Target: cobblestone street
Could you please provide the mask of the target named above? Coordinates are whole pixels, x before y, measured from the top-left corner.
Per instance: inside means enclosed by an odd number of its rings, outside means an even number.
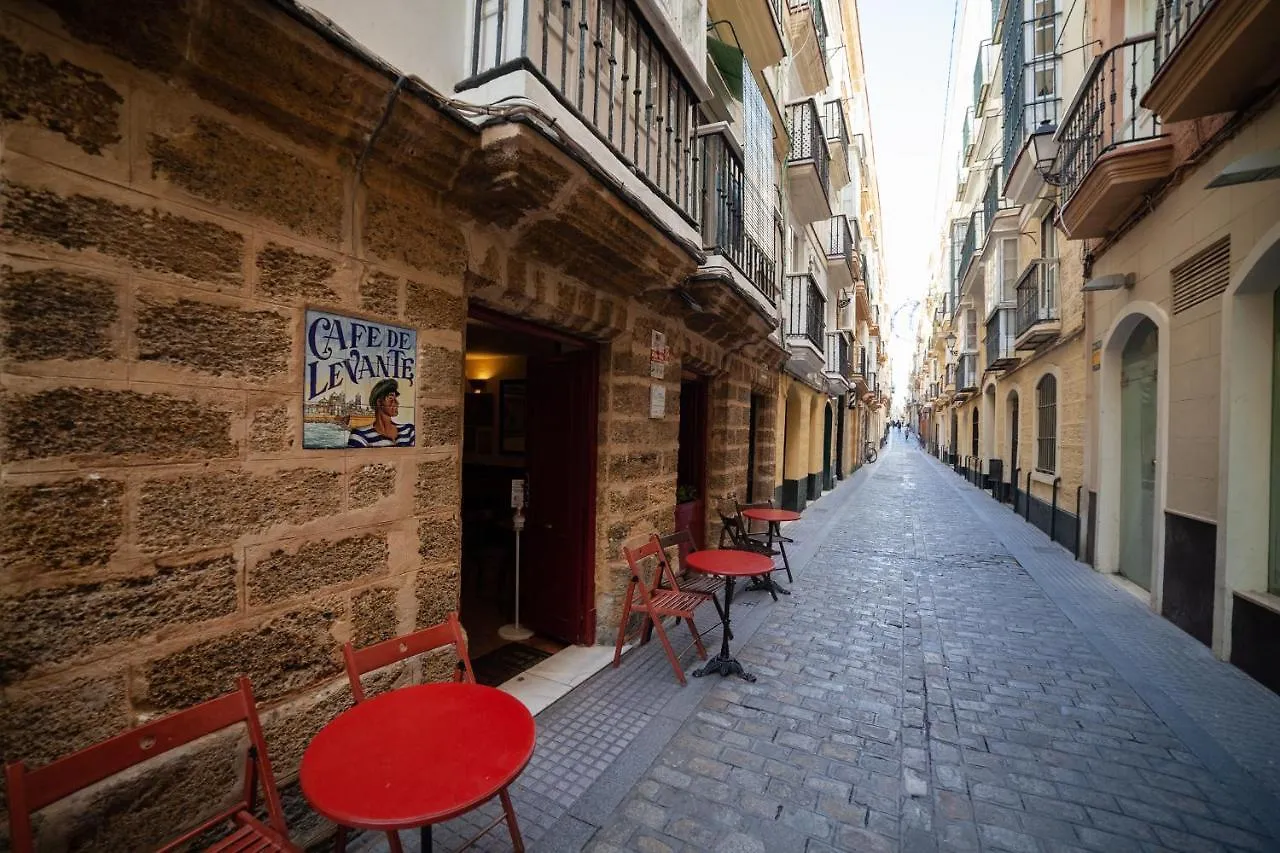
[[[1102,578],[1071,562],[1061,550],[921,452],[899,440],[871,470],[796,583],[793,597],[771,604],[761,628],[741,647],[740,660],[760,677],[755,684],[718,679],[639,781],[586,846],[593,851],[1024,851],[1280,850],[1276,821],[1276,742],[1280,701]],[[1122,647],[1084,632],[1062,605],[1090,608],[1089,595],[1125,612],[1129,631],[1158,640],[1156,670],[1188,655],[1207,671],[1209,682],[1186,685],[1202,707],[1186,708],[1158,686],[1162,672],[1126,673],[1109,657]],[[1045,570],[1090,574],[1072,588],[1046,589],[1001,540],[1006,528],[1026,539]],[[1252,729],[1214,737],[1206,730],[1228,710]],[[926,502],[925,493],[942,490],[948,497]]]
[[[1280,698],[1231,667],[1108,579],[1073,561],[1067,552],[911,444],[896,438],[878,462],[859,471],[791,526],[794,594],[775,603],[760,591],[735,597],[732,650],[759,681],[714,677],[677,685],[658,642],[633,650],[538,716],[538,744],[531,765],[511,789],[530,851],[778,853],[837,851],[1003,851],[1029,853],[1280,850]],[[437,849],[452,850],[498,812],[494,804],[436,829]],[[481,851],[509,850],[509,842],[497,831],[480,840]],[[687,647],[681,661],[689,672],[701,663]],[[719,630],[711,630],[706,646],[719,646]]]

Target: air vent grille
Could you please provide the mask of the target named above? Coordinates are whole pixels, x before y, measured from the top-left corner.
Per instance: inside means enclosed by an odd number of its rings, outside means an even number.
[[[1223,293],[1228,286],[1230,274],[1230,235],[1222,238],[1171,270],[1173,314],[1180,313]]]

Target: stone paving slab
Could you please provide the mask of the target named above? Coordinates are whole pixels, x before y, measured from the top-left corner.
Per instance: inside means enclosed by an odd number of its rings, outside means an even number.
[[[530,851],[752,851],[931,851],[1003,851],[1032,853],[1280,850],[1274,783],[1280,733],[1280,700],[1184,634],[917,449],[898,441],[875,463],[814,505],[793,528],[794,595],[775,603],[755,592],[735,608],[733,649],[759,680],[695,679],[681,689],[656,643],[637,650],[539,715],[539,749],[512,792]],[[437,828],[437,849],[454,850],[479,814]],[[481,842],[480,850],[510,849],[500,830]],[[681,659],[688,669],[697,663],[690,649]]]

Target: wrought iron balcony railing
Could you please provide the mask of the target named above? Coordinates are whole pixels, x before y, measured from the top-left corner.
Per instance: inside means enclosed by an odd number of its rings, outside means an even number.
[[[829,237],[826,252],[826,256],[830,259],[842,259],[849,264],[853,264],[853,255],[855,248],[853,233],[846,215],[841,214],[829,219]]]
[[[1059,92],[1060,56],[1056,53],[1058,12],[1022,21],[1019,12],[1020,4],[1010,4],[1008,15],[1017,16],[1006,26],[1002,44],[1003,81],[1003,164],[1012,167],[1024,143],[1032,133],[1057,129],[1061,100]]]
[[[1020,338],[1029,330],[1039,323],[1059,320],[1057,283],[1058,279],[1058,259],[1039,258],[1031,261],[1021,276],[1016,289],[1018,302],[1015,335]]]
[[[1066,112],[1060,138],[1060,156],[1062,160],[1063,204],[1067,204],[1081,185],[1096,161],[1105,154],[1126,143],[1156,138],[1162,135],[1159,117],[1142,108],[1139,103],[1153,75],[1153,52],[1157,35],[1149,33],[1122,42],[1096,57],[1072,103]]]
[[[1000,308],[987,320],[985,343],[987,369],[996,369],[1017,360],[1015,342],[1016,338],[1015,321],[1016,308]]]
[[[954,363],[946,365],[944,374],[945,380],[944,385],[944,389],[954,389],[956,386],[956,375],[957,371],[956,364]]]
[[[988,235],[998,213],[1014,206],[1003,196],[1004,176],[1004,170],[1002,166],[996,164],[991,170],[984,194],[982,211],[983,217],[981,233],[984,239]]]
[[[978,383],[977,363],[978,355],[975,351],[959,355],[956,366],[956,386],[958,391],[972,391],[977,389]]]
[[[808,273],[787,275],[786,280],[786,300],[785,331],[788,341],[795,339],[804,339],[820,352],[823,352],[825,328],[825,300],[813,276]]]
[[[846,336],[838,332],[827,332],[826,337],[826,372],[838,374],[841,378],[850,379],[850,359],[849,344]]]
[[[1155,32],[1156,36],[1154,61],[1156,71],[1172,56],[1203,12],[1213,5],[1214,0],[1157,0],[1155,20]]]
[[[812,98],[786,106],[787,125],[790,138],[790,148],[787,164],[811,162],[815,165],[824,192],[829,198],[830,168],[830,155],[815,102]]]
[[[966,272],[975,255],[985,239],[986,233],[986,227],[984,223],[984,213],[982,208],[977,208],[971,213],[966,230],[966,235],[962,244],[957,274],[955,293],[959,295],[962,289]]]
[[[735,150],[719,133],[703,136],[703,156],[705,207],[702,228],[705,247],[726,257],[756,288],[770,304],[776,305],[778,297],[777,267],[772,249],[748,232],[746,217],[748,211],[768,211],[769,206],[764,197],[751,183]],[[765,215],[756,218],[771,223],[773,218]]]
[[[560,103],[585,124],[627,167],[693,225],[700,219],[695,115],[696,95],[682,72],[646,19],[638,0],[610,0],[607,6],[596,0],[475,0],[470,76],[456,87],[462,91],[512,73],[524,71],[539,79]]]
[[[867,375],[867,352],[866,347],[859,345],[857,348],[857,355],[851,366],[853,377],[861,377],[865,378]]]
[[[823,104],[820,117],[824,135],[828,142],[833,144],[837,143],[844,145],[848,143],[849,139],[842,101],[838,99],[828,100]]]

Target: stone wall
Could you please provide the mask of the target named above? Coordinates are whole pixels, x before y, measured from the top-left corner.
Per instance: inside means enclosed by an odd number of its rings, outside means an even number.
[[[528,128],[487,149],[478,133],[414,95],[388,102],[393,80],[346,55],[269,4],[248,0],[107,6],[66,0],[41,5],[13,0],[0,9],[0,58],[5,74],[1,250],[0,596],[7,613],[0,647],[0,754],[38,765],[156,716],[229,691],[241,672],[254,681],[295,839],[315,839],[326,827],[307,810],[294,781],[302,747],[350,698],[339,667],[341,642],[363,644],[435,622],[458,607],[460,435],[465,318],[469,299],[590,338],[602,344],[596,577],[598,636],[611,640],[622,583],[618,545],[644,529],[668,530],[674,501],[680,361],[713,372],[713,492],[743,495],[749,389],[773,389],[777,375],[700,337],[638,299],[689,274],[695,262]],[[366,452],[301,449],[302,319],[309,305],[412,327],[418,330],[417,447]],[[138,779],[97,791],[48,820],[74,849],[143,847],[214,807],[236,772],[225,751],[203,743],[148,771],[146,790],[165,793],[146,814],[123,818]],[[647,361],[650,328],[666,330],[677,360],[668,370],[666,417],[648,419]],[[444,677],[447,661],[429,661],[383,679]],[[762,458],[772,458],[772,437],[761,431]],[[388,120],[366,151],[385,108]]]

